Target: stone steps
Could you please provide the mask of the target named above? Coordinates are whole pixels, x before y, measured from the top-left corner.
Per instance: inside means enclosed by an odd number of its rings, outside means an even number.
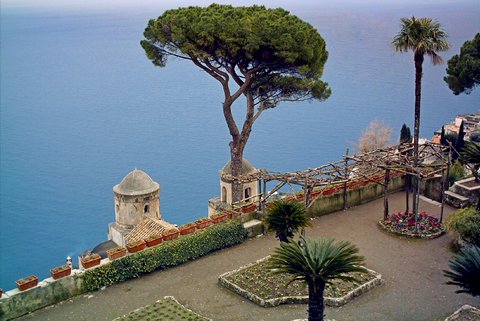
[[[458,208],[462,208],[469,205],[469,198],[463,196],[449,190],[445,192],[445,199],[446,203],[454,207]]]

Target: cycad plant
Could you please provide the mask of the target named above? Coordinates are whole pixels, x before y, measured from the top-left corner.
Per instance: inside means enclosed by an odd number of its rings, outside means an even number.
[[[323,321],[324,315],[324,294],[325,286],[335,279],[339,279],[347,281],[356,281],[356,279],[345,274],[351,272],[365,272],[366,270],[360,265],[364,263],[364,257],[357,254],[358,250],[354,245],[347,241],[339,241],[324,238],[316,240],[309,239],[301,237],[299,242],[281,243],[280,248],[276,248],[271,258],[271,265],[273,273],[286,273],[291,275],[292,279],[289,283],[300,280],[307,284],[309,297],[308,306],[308,321]]]
[[[299,229],[311,225],[306,215],[306,210],[304,204],[296,201],[291,201],[277,200],[269,203],[267,214],[264,220],[268,231],[272,231],[276,233],[276,237],[282,242],[289,242],[289,238],[292,238]]]
[[[457,285],[461,288],[455,292],[458,293],[466,293],[475,296],[480,296],[480,247],[473,245],[464,249],[450,260],[449,265],[451,271],[447,270],[444,270],[444,275],[452,280],[447,282],[447,284]]]

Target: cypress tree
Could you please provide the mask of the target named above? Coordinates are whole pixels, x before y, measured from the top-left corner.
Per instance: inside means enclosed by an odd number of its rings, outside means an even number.
[[[411,132],[409,127],[405,124],[404,123],[401,129],[400,136],[400,144],[408,143],[411,142]]]
[[[444,126],[442,126],[440,140],[440,144],[444,146],[447,146],[448,144],[445,137],[445,131]]]

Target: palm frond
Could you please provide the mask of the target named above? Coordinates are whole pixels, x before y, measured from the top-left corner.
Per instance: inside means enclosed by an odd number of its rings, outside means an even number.
[[[451,271],[447,270],[444,270],[444,275],[452,280],[446,283],[461,287],[455,293],[467,293],[473,296],[480,296],[480,247],[476,246],[472,246],[463,250],[460,254],[455,256],[450,260],[449,265]]]

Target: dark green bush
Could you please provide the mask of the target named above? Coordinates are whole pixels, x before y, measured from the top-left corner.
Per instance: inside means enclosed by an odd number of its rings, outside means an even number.
[[[83,280],[85,289],[89,291],[96,290],[104,286],[108,286],[128,280],[156,270],[172,267],[203,256],[211,252],[243,242],[246,237],[246,231],[241,223],[236,221],[230,221],[223,223],[214,225],[210,227],[162,244],[113,261],[107,264],[91,270],[87,270],[84,274]]]
[[[480,213],[478,213],[474,207],[469,207],[458,210],[449,217],[446,222],[446,226],[448,230],[452,230],[457,232],[463,240],[471,244],[475,245],[480,246]]]

